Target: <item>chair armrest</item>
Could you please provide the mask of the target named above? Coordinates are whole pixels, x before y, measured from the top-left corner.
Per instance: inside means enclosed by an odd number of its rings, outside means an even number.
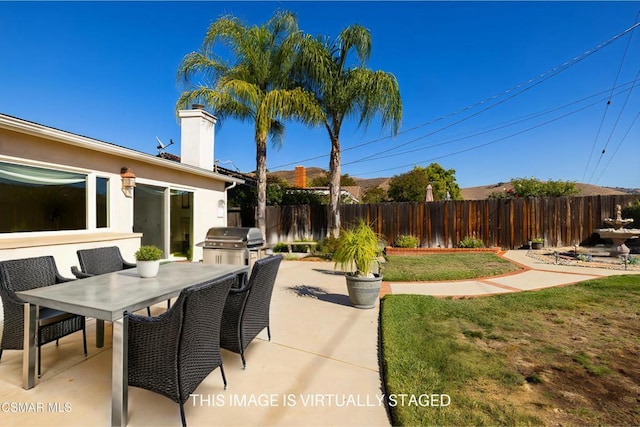
[[[72,266],[71,268],[71,272],[79,279],[91,277],[94,275],[87,273],[86,273],[79,270],[78,269],[76,266]]]
[[[231,287],[229,292],[235,294],[244,292],[248,291],[251,287],[251,285],[248,280],[247,278],[247,274],[248,273],[245,272],[237,274],[237,280],[235,284]]]
[[[76,278],[67,278],[62,276],[57,273],[56,274],[56,284],[68,282],[76,280]]]

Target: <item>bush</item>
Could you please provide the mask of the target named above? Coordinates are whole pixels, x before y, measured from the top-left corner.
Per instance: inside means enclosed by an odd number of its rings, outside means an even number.
[[[313,247],[308,245],[296,245],[295,242],[313,242],[313,239],[300,239],[302,240],[297,240],[291,245],[291,251],[296,253],[301,252],[313,251]],[[276,243],[272,249],[274,253],[289,253],[289,246],[284,243]]]
[[[282,243],[278,243],[274,245],[272,249],[274,253],[281,253],[288,252],[288,247],[286,244]]]
[[[401,235],[399,236],[398,236],[395,242],[395,246],[399,248],[416,248],[418,245],[418,238],[412,235]]]
[[[630,218],[634,219],[633,223],[628,227],[636,228],[640,228],[640,201],[636,201],[636,202],[627,207],[623,208],[621,213],[623,218]]]
[[[331,259],[339,244],[339,239],[331,236],[320,241],[316,247],[316,250],[324,257]]]
[[[138,251],[135,252],[134,256],[137,261],[156,261],[162,259],[163,251],[157,247],[152,245],[146,245],[140,247]]]
[[[483,247],[483,242],[481,239],[477,239],[473,237],[468,237],[463,238],[463,240],[459,242],[459,247],[462,248],[479,248]]]

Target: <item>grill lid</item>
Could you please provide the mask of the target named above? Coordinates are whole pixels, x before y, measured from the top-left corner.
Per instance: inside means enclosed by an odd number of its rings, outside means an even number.
[[[259,229],[254,227],[213,227],[208,230],[205,241],[198,245],[208,247],[219,247],[223,246],[240,247],[255,247],[262,246],[264,242],[262,235]]]

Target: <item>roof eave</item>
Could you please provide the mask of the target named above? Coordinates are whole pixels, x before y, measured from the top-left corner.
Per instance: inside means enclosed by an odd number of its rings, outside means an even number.
[[[112,155],[127,157],[132,159],[162,167],[166,167],[197,175],[213,178],[225,182],[243,184],[245,181],[241,179],[231,177],[193,166],[157,157],[152,155],[98,140],[45,126],[2,114],[0,114],[0,128],[51,140]]]

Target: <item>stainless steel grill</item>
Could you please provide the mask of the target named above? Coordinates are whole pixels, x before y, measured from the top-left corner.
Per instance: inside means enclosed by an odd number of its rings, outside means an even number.
[[[259,229],[251,227],[213,227],[208,230],[205,240],[196,245],[203,247],[203,263],[208,264],[233,264],[246,265],[251,267],[255,261],[260,258],[261,250],[264,245],[264,240]]]

